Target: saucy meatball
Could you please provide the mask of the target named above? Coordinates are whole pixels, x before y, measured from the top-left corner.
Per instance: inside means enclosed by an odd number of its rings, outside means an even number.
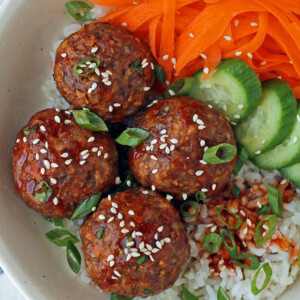
[[[99,115],[105,120],[113,122],[120,122],[128,116],[137,112],[141,107],[145,105],[155,78],[153,71],[153,64],[154,60],[148,47],[140,40],[124,28],[119,28],[107,23],[96,22],[85,25],[82,29],[65,39],[57,50],[54,71],[54,76],[58,90],[65,99],[76,108],[80,108],[87,107]],[[76,72],[72,69],[77,65]]]
[[[93,280],[102,290],[132,297],[155,295],[172,286],[180,274],[184,264],[189,256],[189,247],[187,234],[176,210],[168,201],[156,192],[142,188],[134,188],[108,197],[102,200],[96,212],[89,217],[80,228],[80,233],[87,270]]]
[[[201,102],[188,97],[177,97],[161,100],[153,105],[144,112],[140,112],[134,118],[132,127],[138,127],[150,132],[150,137],[139,146],[129,150],[129,166],[135,178],[145,187],[153,185],[160,191],[169,193],[179,199],[185,200],[188,196],[200,190],[208,195],[213,195],[219,192],[229,180],[232,172],[236,164],[236,157],[230,162],[219,164],[207,164],[203,159],[204,152],[210,147],[223,143],[227,143],[236,146],[233,132],[230,124],[220,112]]]
[[[13,151],[12,162],[15,184],[17,189],[27,206],[47,217],[55,218],[62,217],[70,217],[78,204],[85,198],[101,192],[106,192],[114,185],[115,179],[118,175],[118,156],[114,142],[108,132],[91,132],[79,126],[72,115],[71,111],[61,111],[57,109],[46,109],[35,114],[28,123],[19,133]]]

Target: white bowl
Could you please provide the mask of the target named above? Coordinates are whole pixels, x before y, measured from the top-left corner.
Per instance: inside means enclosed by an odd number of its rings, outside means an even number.
[[[2,157],[0,164],[0,265],[4,268],[5,272],[25,297],[32,300],[55,299],[76,299],[108,299],[107,295],[80,280],[80,276],[72,273],[67,264],[65,250],[52,244],[45,238],[45,233],[52,227],[41,216],[26,207],[18,195],[14,187],[10,162],[12,150],[17,133],[34,113],[49,106],[42,90],[43,83],[51,77],[51,72],[49,52],[52,50],[53,42],[63,37],[63,27],[72,22],[71,17],[66,13],[63,0],[0,0],[0,62],[1,78],[0,97],[1,101],[0,114],[0,157]],[[300,280],[281,297],[281,300],[300,299]]]

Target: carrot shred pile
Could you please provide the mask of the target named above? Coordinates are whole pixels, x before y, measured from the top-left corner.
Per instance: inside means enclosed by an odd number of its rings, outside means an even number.
[[[262,81],[272,78],[281,78],[289,83],[298,99],[300,99],[300,1],[289,0],[156,0],[91,0],[96,4],[113,7],[117,9],[98,21],[109,22],[117,26],[124,26],[135,34],[149,45],[153,55],[164,68],[169,81],[174,81],[182,77],[190,76],[201,68],[205,68],[202,79],[203,81],[211,77],[222,58],[234,57],[242,59],[257,73]]]

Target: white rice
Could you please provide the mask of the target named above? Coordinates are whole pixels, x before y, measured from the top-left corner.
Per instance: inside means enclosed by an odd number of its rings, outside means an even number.
[[[293,283],[298,275],[299,269],[298,265],[292,265],[289,253],[281,250],[268,242],[259,248],[250,248],[249,251],[258,257],[262,263],[269,262],[273,271],[272,279],[266,288],[259,295],[254,296],[251,291],[251,281],[256,271],[246,270],[236,267],[236,274],[227,269],[221,271],[220,275],[221,279],[214,279],[210,277],[211,275],[208,259],[208,254],[199,255],[199,250],[194,240],[190,237],[191,254],[188,261],[185,265],[182,274],[175,283],[173,287],[156,296],[145,298],[136,298],[134,299],[169,300],[179,300],[183,299],[182,290],[183,285],[200,299],[211,300],[217,300],[217,292],[220,285],[228,292],[232,300],[251,300],[276,299],[284,292],[287,287]],[[279,235],[284,234],[292,243],[300,245],[300,191],[298,190],[297,197],[290,203],[285,206],[284,219],[278,221],[278,227],[275,233]],[[266,171],[260,170],[248,162],[242,169],[236,178],[231,178],[241,190],[244,186],[245,180],[260,183],[263,179],[265,184],[275,182],[279,175],[278,171]],[[59,94],[56,88],[53,78],[49,78],[42,87],[45,96],[48,102],[49,107],[56,107],[64,109],[69,108],[68,104]],[[82,25],[78,23],[72,23],[63,28],[61,39],[54,43],[53,48],[50,54],[53,63],[54,62],[56,50],[64,38],[80,29]],[[204,223],[196,226],[188,226],[188,232],[193,232],[195,239],[201,240],[204,235],[205,227]],[[111,8],[96,6],[93,8],[94,18],[102,17],[112,10]],[[82,220],[74,222],[65,220],[66,228],[78,235],[79,226]],[[90,281],[83,262],[80,274],[81,278],[84,282],[89,283]],[[204,219],[207,215],[207,208],[204,203],[201,210],[201,217]],[[257,282],[261,281],[261,273]],[[77,244],[79,249],[82,244]]]

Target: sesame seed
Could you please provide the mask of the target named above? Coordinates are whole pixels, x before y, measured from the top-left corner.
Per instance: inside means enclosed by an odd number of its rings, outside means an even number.
[[[240,115],[235,115],[234,118],[239,119],[240,119]]]
[[[47,152],[48,151],[43,148],[39,151],[44,154],[47,153]]]
[[[227,111],[227,105],[225,103],[223,106],[223,110],[226,111]]]
[[[122,219],[123,217],[124,216],[120,213],[118,213],[118,217],[117,215],[118,219]]]
[[[45,173],[45,168],[41,168],[41,174],[44,175]]]
[[[95,137],[91,136],[88,140],[87,142],[91,142],[95,141]]]
[[[211,232],[215,232],[217,228],[217,226],[213,226],[211,229]]]
[[[130,254],[132,255],[130,256],[135,257],[140,257],[140,254],[136,252],[134,252]]]
[[[201,191],[204,192],[208,192],[208,189],[204,188],[202,188]]]
[[[261,154],[261,150],[259,150],[254,153],[258,155]]]
[[[121,221],[119,225],[121,226],[119,227],[124,227],[125,226],[125,222],[123,221]]]
[[[65,161],[65,165],[70,165],[72,161],[72,159],[69,159]]]
[[[205,160],[200,160],[200,163],[206,165],[208,163],[204,161]]]
[[[131,227],[135,227],[135,223],[131,221],[130,224]]]
[[[253,57],[253,55],[249,52],[248,51],[247,55],[251,60]]]
[[[95,47],[91,49],[92,54],[93,53],[96,53],[98,51],[98,47]]]
[[[215,225],[211,224],[208,224],[204,227],[210,228],[208,227],[213,227]]]
[[[158,169],[153,169],[152,172],[154,174],[156,174],[158,171]]]
[[[95,72],[98,76],[100,76],[100,72],[99,68],[97,68],[96,67]]]
[[[141,232],[136,232],[136,236],[143,236],[143,233]]]
[[[61,56],[62,57],[64,58],[68,55],[66,53],[62,53]]]
[[[84,165],[86,162],[87,161],[83,160],[79,162],[80,165]]]
[[[20,141],[20,139],[18,139],[17,138],[16,143],[19,143]]]
[[[202,175],[204,171],[199,170],[195,172],[196,177],[197,176],[201,176]]]
[[[38,159],[39,161],[39,154],[37,152],[35,157],[37,161]]]
[[[161,149],[165,149],[167,147],[167,143],[163,143],[165,144],[162,144],[158,147]]]
[[[55,116],[54,118],[55,122],[60,123],[61,121],[59,116]]]
[[[145,190],[141,193],[145,194],[149,194],[149,191]]]
[[[93,149],[92,147],[92,152],[97,152],[98,150],[97,146],[96,148],[95,146]]]
[[[111,217],[108,221],[108,223],[111,223],[114,219],[114,217]]]
[[[50,178],[50,180],[52,184],[56,184],[57,182],[57,180],[53,178]]]
[[[259,64],[262,66],[267,64],[267,61],[263,61]]]
[[[127,27],[127,23],[125,22],[124,21],[121,25],[124,27]]]
[[[192,38],[194,38],[194,34],[193,33],[189,33],[189,36]]]
[[[252,223],[250,219],[247,219],[246,221],[249,226],[252,226]]]
[[[63,122],[67,125],[71,123],[71,120],[66,120]]]
[[[228,41],[231,41],[232,37],[231,39],[231,36],[227,36],[229,35],[225,36],[224,35],[224,39]]]
[[[58,167],[58,164],[54,163],[51,163],[51,167],[56,168]]]
[[[117,212],[115,208],[113,207],[112,206],[111,211],[112,213],[117,214]]]
[[[257,205],[260,209],[262,206],[260,202],[258,200]]]
[[[216,184],[213,184],[212,187],[213,192],[216,188]]]
[[[102,72],[101,74],[104,78],[108,78],[109,76],[106,72]]]
[[[158,232],[162,232],[164,227],[162,226],[160,226],[157,230]]]
[[[244,105],[240,104],[236,107],[238,107],[238,109],[243,109]]]
[[[269,229],[268,225],[264,224],[263,227],[266,231],[267,230]]]
[[[176,62],[176,58],[172,57],[171,60],[171,61],[175,66]]]
[[[157,232],[154,236],[154,237],[157,241],[158,237],[158,233]]]
[[[144,91],[149,91],[150,89],[150,87],[144,87]]]
[[[240,214],[243,216],[246,216],[245,212],[242,210],[240,210]]]
[[[40,140],[41,139],[35,139],[34,141],[33,139],[33,144],[37,144]]]
[[[157,253],[159,250],[160,249],[154,248],[150,251],[153,253]]]
[[[157,242],[155,243],[157,248],[162,249],[162,246],[160,242],[159,241],[155,241]]]
[[[171,242],[171,239],[169,237],[165,237],[167,238],[164,238],[164,242],[169,243]]]
[[[161,58],[164,60],[168,60],[169,56],[170,55],[165,55]]]
[[[209,68],[207,67],[206,66],[203,70],[204,73],[207,74],[209,73]]]
[[[199,115],[195,114],[193,116],[193,122],[196,122],[198,118],[198,116]]]
[[[88,90],[89,95],[92,91],[93,91],[90,87]]]
[[[134,245],[134,241],[131,241],[127,243],[126,246],[129,247],[133,246]]]
[[[96,207],[93,207],[92,210],[93,212],[96,211]]]
[[[108,108],[109,112],[113,112],[113,106],[109,106],[109,110]]]
[[[108,153],[105,153],[104,155],[104,159],[108,158],[109,154],[108,156]]]
[[[86,149],[87,150],[83,150],[82,152],[79,153],[83,156],[85,155],[90,151]]]
[[[113,267],[115,263],[114,261],[110,261],[110,267]]]
[[[133,210],[129,210],[128,213],[130,215],[134,215],[134,211]]]
[[[171,96],[174,96],[176,94],[173,90],[169,89],[168,91]]]
[[[96,90],[97,84],[97,83],[93,83],[92,86],[93,91],[95,88]]]
[[[149,64],[147,61],[146,63],[142,64],[142,68],[146,68]]]
[[[242,51],[238,51],[234,54],[237,56],[240,56],[242,53]]]
[[[67,158],[69,154],[66,152],[60,155],[60,156],[64,158]]]
[[[49,168],[50,170],[50,162],[48,160],[44,160],[44,164],[48,170]]]
[[[187,195],[188,194],[184,193],[182,195],[183,200],[186,200],[187,199]]]
[[[58,200],[56,196],[53,200],[53,204],[56,205],[58,204]]]
[[[170,143],[177,144],[178,142],[178,140],[173,138],[174,139],[169,140],[172,142]]]
[[[202,53],[202,54],[199,55],[204,59],[207,59],[207,56],[206,55]]]
[[[299,138],[295,136],[293,139],[293,142],[294,144],[297,143],[298,139]]]
[[[205,146],[205,141],[203,140],[200,141],[200,145],[201,147]]]
[[[129,232],[129,230],[125,228],[124,228],[120,231],[125,234]]]
[[[109,255],[107,259],[108,262],[113,260],[114,259],[114,255]]]
[[[248,231],[248,227],[247,227],[243,230],[243,234],[246,235]]]
[[[114,276],[113,276],[110,278],[117,280],[118,278]]]
[[[167,193],[166,198],[169,202],[170,201],[173,199],[173,196],[172,196],[168,194]]]
[[[120,176],[116,177],[115,181],[115,185],[116,183],[117,185],[121,183],[120,177],[118,177]]]
[[[239,20],[237,18],[234,22],[234,25],[237,27],[239,24]]]
[[[97,156],[101,156],[101,152],[100,149],[97,153]]]
[[[120,107],[122,105],[118,103],[114,103],[113,106],[116,107]]]
[[[116,208],[118,208],[118,207],[117,203],[113,202],[112,201],[112,206]]]
[[[131,258],[131,254],[128,254],[126,258],[126,261],[129,261]]]
[[[258,25],[258,23],[254,22],[252,22],[249,24],[253,27],[259,26]]]
[[[157,139],[153,139],[151,142],[151,144],[156,144],[157,143]]]
[[[136,233],[134,232],[136,231],[132,232],[132,238],[136,238]]]

